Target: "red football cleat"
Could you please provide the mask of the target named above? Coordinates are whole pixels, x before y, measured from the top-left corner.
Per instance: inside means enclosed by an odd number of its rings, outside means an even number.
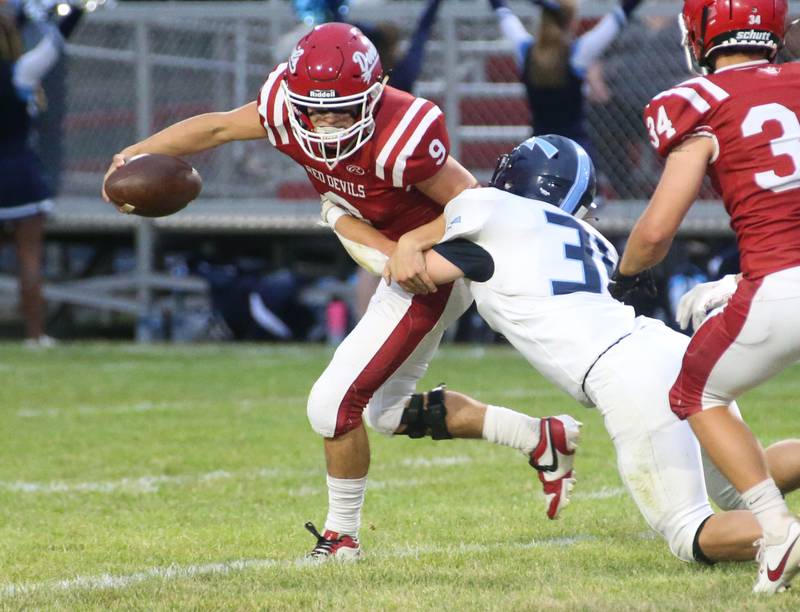
[[[576,448],[580,438],[580,428],[582,424],[568,415],[562,415],[557,417],[547,417],[540,420],[540,441],[536,448],[531,452],[529,464],[538,471],[538,477],[543,486],[546,501],[548,518],[556,519],[561,511],[570,501],[569,496],[576,482],[573,468]]]
[[[320,534],[311,522],[307,522],[304,527],[309,531],[317,538],[317,542],[313,549],[308,554],[306,558],[311,561],[321,563],[331,559],[339,561],[353,561],[361,558],[361,551],[358,539],[346,534],[341,536],[337,533],[326,529],[323,534]]]

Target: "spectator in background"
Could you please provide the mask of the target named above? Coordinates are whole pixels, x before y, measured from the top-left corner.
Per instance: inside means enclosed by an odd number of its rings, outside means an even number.
[[[292,9],[299,22],[282,36],[276,43],[273,50],[273,58],[276,63],[286,61],[298,40],[307,34],[317,25],[332,22],[348,22],[347,17],[349,13],[349,0],[291,0]]]
[[[441,0],[429,0],[417,23],[416,27],[411,36],[407,50],[401,57],[400,52],[400,34],[398,28],[393,24],[386,22],[373,25],[362,23],[355,24],[373,41],[378,51],[382,64],[389,75],[389,84],[398,89],[411,93],[421,72],[424,60],[426,45],[430,37],[431,31],[436,19]]]
[[[614,50],[602,64],[605,77],[611,92],[610,104],[589,107],[589,120],[596,138],[598,168],[607,175],[618,199],[647,199],[652,192],[660,177],[661,163],[649,145],[641,121],[642,110],[652,97],[675,83],[690,78],[682,52],[675,48],[674,41],[681,38],[678,24],[674,16],[650,16],[632,23],[621,40],[614,45]],[[654,53],[658,54],[658,62],[651,61]]]
[[[48,347],[53,345],[54,340],[45,334],[45,308],[42,292],[42,278],[43,226],[45,214],[52,208],[52,191],[44,177],[44,169],[40,160],[31,148],[29,140],[32,120],[42,107],[41,80],[57,61],[62,51],[66,37],[70,35],[82,16],[81,9],[73,9],[55,25],[48,21],[36,22],[42,33],[41,41],[32,49],[24,53],[18,26],[21,15],[10,2],[0,0],[0,228],[12,237],[16,248],[19,270],[20,303],[25,325],[26,345],[33,347]]]
[[[584,86],[589,68],[616,38],[641,0],[623,0],[619,6],[600,20],[596,26],[576,39],[573,35],[576,19],[576,0],[531,0],[543,9],[537,38],[528,32],[517,16],[508,7],[506,0],[489,0],[504,36],[514,43],[514,50],[521,80],[525,86],[532,116],[533,135],[552,134],[566,136],[578,142],[588,151],[593,151],[586,131],[584,113]]]

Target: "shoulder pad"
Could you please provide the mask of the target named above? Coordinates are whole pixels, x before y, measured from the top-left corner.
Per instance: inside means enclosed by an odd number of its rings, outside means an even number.
[[[268,76],[258,95],[257,106],[259,117],[270,141],[275,146],[279,139],[281,144],[289,144],[289,138],[287,128],[288,119],[285,95],[281,87],[287,64],[282,62]]]
[[[390,121],[377,127],[380,132],[376,136],[376,152],[375,171],[378,178],[384,180],[391,180],[393,187],[404,188],[413,185],[433,176],[443,165],[449,154],[450,144],[443,113],[437,105],[422,98],[413,98],[411,102],[405,109],[391,114]]]

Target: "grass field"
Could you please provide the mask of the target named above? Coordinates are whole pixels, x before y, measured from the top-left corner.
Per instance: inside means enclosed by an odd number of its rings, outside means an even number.
[[[315,542],[302,526],[308,519],[322,527],[327,503],[321,442],[306,423],[305,394],[331,354],[325,347],[198,346],[145,348],[126,344],[78,344],[38,353],[0,344],[0,609],[352,609],[697,610],[800,609],[800,592],[762,600],[750,594],[755,564],[702,567],[680,563],[649,530],[620,485],[612,449],[597,413],[576,405],[533,373],[510,348],[446,347],[432,364],[425,386],[446,380],[450,387],[537,415],[571,412],[585,423],[574,501],[560,521],[547,521],[538,482],[520,454],[479,441],[416,441],[372,436],[373,462],[361,536],[367,558],[359,564],[309,567],[296,562]],[[741,401],[746,417],[765,443],[800,434],[800,369],[794,368]],[[789,499],[794,511],[800,511],[800,492]]]

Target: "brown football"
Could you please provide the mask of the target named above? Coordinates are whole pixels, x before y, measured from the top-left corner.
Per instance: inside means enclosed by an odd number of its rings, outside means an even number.
[[[105,193],[124,212],[146,217],[163,217],[179,211],[198,196],[202,187],[202,179],[198,172],[188,163],[177,157],[160,154],[143,154],[134,157],[110,174],[104,184]]]

